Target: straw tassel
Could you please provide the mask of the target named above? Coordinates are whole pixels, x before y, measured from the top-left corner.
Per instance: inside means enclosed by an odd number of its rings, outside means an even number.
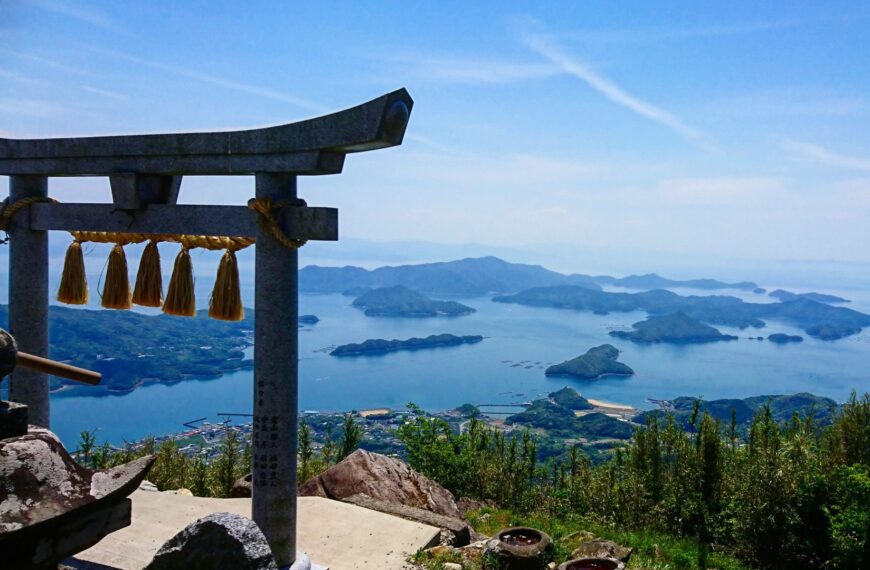
[[[213,291],[210,299],[209,316],[215,319],[229,321],[241,321],[245,315],[241,299],[237,258],[234,249],[227,249],[220,262]]]
[[[59,288],[57,294],[57,300],[63,303],[81,305],[87,304],[88,300],[88,294],[87,281],[85,272],[83,254],[81,244],[78,240],[74,240],[70,245],[66,253],[63,271]]]
[[[106,278],[102,295],[102,305],[105,308],[116,309],[131,309],[131,296],[128,272],[126,258],[122,244],[115,244],[109,256],[106,273]]]
[[[183,245],[181,250],[175,260],[174,267],[162,311],[167,314],[181,316],[195,316],[196,311],[195,302],[194,281],[192,264],[187,245]]]
[[[140,306],[155,307],[161,306],[163,299],[162,277],[159,252],[156,240],[151,240],[145,248],[141,257],[132,299],[132,302]]]

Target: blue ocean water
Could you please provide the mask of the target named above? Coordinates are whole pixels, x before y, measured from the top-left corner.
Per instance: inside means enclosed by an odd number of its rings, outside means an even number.
[[[315,313],[322,321],[300,330],[300,410],[339,411],[380,407],[401,408],[410,401],[430,410],[448,409],[464,403],[510,403],[530,400],[569,384],[587,397],[650,408],[647,399],[699,395],[709,399],[807,391],[843,401],[852,390],[870,391],[870,335],[865,333],[833,342],[821,342],[786,324],[770,322],[766,328],[741,331],[721,326],[719,330],[742,337],[737,341],[698,345],[640,345],[607,336],[612,327],[623,327],[645,318],[644,312],[600,314],[494,303],[488,297],[460,300],[478,310],[472,315],[456,318],[404,319],[367,317],[350,305],[352,298],[336,295],[302,294],[299,313]],[[117,397],[55,396],[52,400],[52,427],[68,445],[74,444],[82,430],[98,429],[98,439],[114,443],[183,430],[183,422],[204,417],[219,422],[218,412],[250,413],[252,406],[252,373],[248,369],[211,380],[191,380],[169,385],[151,385]],[[328,355],[327,347],[374,338],[401,339],[438,333],[479,334],[486,338],[479,344],[365,357],[339,358]],[[605,342],[622,349],[621,359],[638,373],[631,378],[613,377],[590,381],[545,377],[544,367],[571,358]],[[779,345],[745,338],[775,332],[800,334],[807,339],[801,344]],[[850,307],[870,313],[870,293],[859,291],[841,291],[854,300]],[[757,302],[771,301],[768,297],[731,291],[722,292]],[[707,294],[686,290],[680,294]],[[511,366],[519,361],[529,361],[520,366]]]

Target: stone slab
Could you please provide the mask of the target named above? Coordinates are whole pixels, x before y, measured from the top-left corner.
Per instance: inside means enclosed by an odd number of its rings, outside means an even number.
[[[308,555],[314,563],[335,570],[372,569],[401,569],[407,567],[406,558],[419,549],[437,542],[439,535],[438,528],[337,501],[318,497],[298,497],[297,548]],[[192,522],[211,513],[226,511],[250,517],[251,498],[212,499],[138,490],[131,495],[133,503],[132,525],[112,534],[93,547],[77,555],[76,559],[97,568],[132,570],[144,568],[163,543]]]

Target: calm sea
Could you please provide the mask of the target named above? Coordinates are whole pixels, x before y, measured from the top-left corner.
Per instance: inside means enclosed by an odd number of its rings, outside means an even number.
[[[771,321],[765,329],[740,331],[721,326],[719,330],[740,336],[740,341],[684,346],[661,345],[643,346],[609,337],[607,331],[645,319],[645,313],[616,313],[602,317],[590,313],[492,303],[488,297],[460,300],[478,310],[475,314],[459,318],[403,319],[371,318],[350,306],[351,298],[338,295],[301,295],[299,312],[316,314],[322,321],[300,330],[300,410],[339,411],[380,407],[402,408],[410,401],[430,410],[443,410],[468,402],[475,404],[501,404],[528,401],[569,384],[588,397],[646,408],[648,398],[667,399],[683,395],[699,395],[708,399],[806,391],[843,401],[852,390],[870,391],[870,336],[866,333],[830,343],[808,338],[801,344],[782,345],[745,339],[750,335],[767,335],[774,332],[807,335],[793,327]],[[143,387],[127,395],[102,397],[58,396],[52,399],[52,427],[69,446],[75,443],[81,430],[98,429],[98,438],[114,443],[183,430],[183,422],[205,417],[214,422],[222,420],[217,413],[251,413],[252,403],[252,371],[242,371],[216,379]],[[438,333],[479,334],[486,338],[479,344],[368,357],[338,358],[328,355],[328,347],[372,338],[401,339]],[[601,343],[611,343],[623,351],[620,359],[638,372],[634,377],[579,381],[544,376],[545,366],[572,358]],[[854,299],[851,307],[870,313],[870,291],[827,291]],[[766,296],[724,291],[757,302],[770,301]],[[707,294],[686,290],[680,294]]]

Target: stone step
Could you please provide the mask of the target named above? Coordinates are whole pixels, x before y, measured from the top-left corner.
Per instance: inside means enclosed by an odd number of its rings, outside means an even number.
[[[371,569],[400,569],[408,567],[405,559],[419,549],[438,544],[439,528],[349,504],[319,497],[298,497],[297,548],[307,554],[314,564],[336,570]],[[96,545],[74,557],[80,563],[91,563],[91,568],[129,570],[139,570],[145,567],[163,543],[195,520],[216,512],[230,512],[250,517],[251,498],[225,499],[204,498],[142,490],[138,490],[131,495],[133,507],[132,525],[110,535]],[[76,562],[70,561],[71,566],[76,567]]]

